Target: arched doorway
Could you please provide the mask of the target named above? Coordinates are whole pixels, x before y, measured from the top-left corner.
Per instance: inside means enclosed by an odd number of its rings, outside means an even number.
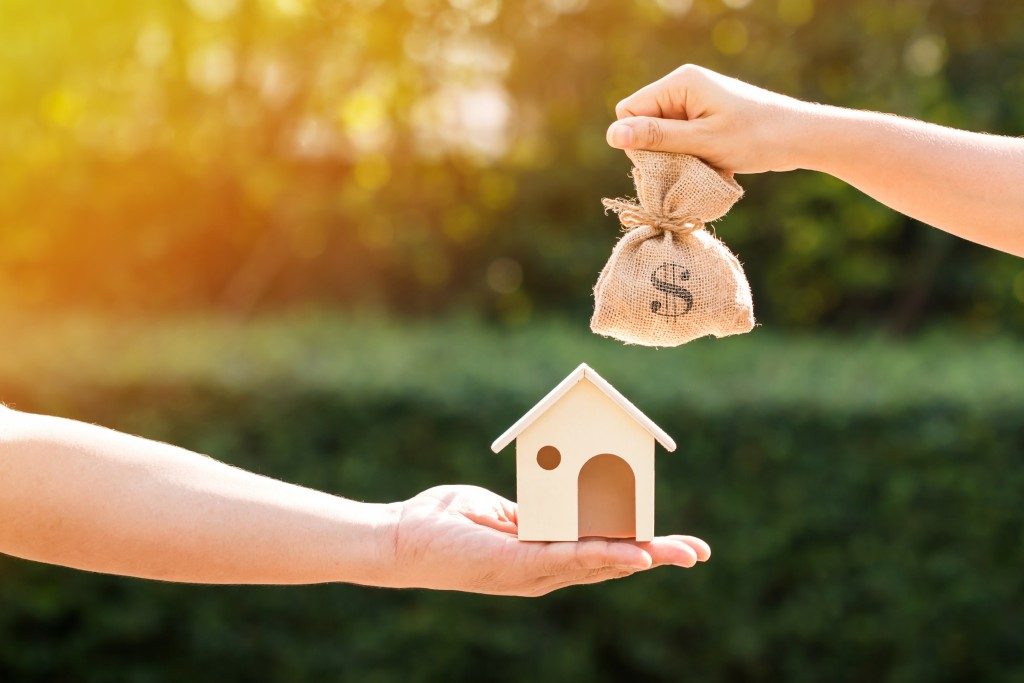
[[[578,479],[578,537],[597,536],[619,538],[634,538],[636,534],[635,476],[630,465],[620,457],[612,454],[602,454],[593,457],[584,464],[580,471]]]

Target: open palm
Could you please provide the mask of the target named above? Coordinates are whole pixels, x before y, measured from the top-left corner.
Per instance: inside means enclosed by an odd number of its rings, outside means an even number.
[[[710,557],[710,547],[696,537],[675,535],[656,538],[648,543],[623,540],[587,539],[576,542],[520,542],[517,537],[517,509],[514,503],[481,487],[452,485],[432,488],[404,502],[395,536],[397,585],[505,595],[538,596],[564,587],[619,578],[660,565],[674,565],[688,568]]]

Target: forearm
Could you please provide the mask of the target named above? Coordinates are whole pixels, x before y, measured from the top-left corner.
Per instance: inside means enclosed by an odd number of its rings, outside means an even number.
[[[359,503],[249,473],[179,448],[64,419],[0,410],[0,552],[35,560],[94,571],[165,580],[203,583],[288,584],[340,581],[379,585],[388,583],[387,571],[392,559],[395,507]]]
[[[851,184],[881,202],[909,216],[969,240],[1024,257],[1024,157],[1024,139],[974,133],[888,115],[822,106],[808,108],[806,125],[794,147],[798,152],[797,166],[825,172]]]

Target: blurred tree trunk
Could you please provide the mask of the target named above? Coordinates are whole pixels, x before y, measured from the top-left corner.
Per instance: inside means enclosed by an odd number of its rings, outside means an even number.
[[[287,249],[279,229],[270,224],[248,256],[228,281],[219,295],[218,300],[221,307],[231,313],[240,317],[248,317],[256,311],[274,279],[285,268],[287,261]]]
[[[888,318],[887,329],[891,334],[898,335],[906,334],[918,326],[931,301],[946,258],[956,242],[956,238],[939,230],[911,221],[915,229],[920,231],[919,247],[913,251],[913,256],[906,271],[907,275],[900,294],[896,297]]]

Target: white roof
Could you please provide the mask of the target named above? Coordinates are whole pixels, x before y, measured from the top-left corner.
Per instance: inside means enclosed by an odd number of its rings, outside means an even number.
[[[601,391],[656,439],[667,451],[671,452],[676,449],[675,441],[593,369],[583,362],[492,444],[491,449],[497,454],[514,440],[540,416],[544,413],[581,380],[587,380]]]

